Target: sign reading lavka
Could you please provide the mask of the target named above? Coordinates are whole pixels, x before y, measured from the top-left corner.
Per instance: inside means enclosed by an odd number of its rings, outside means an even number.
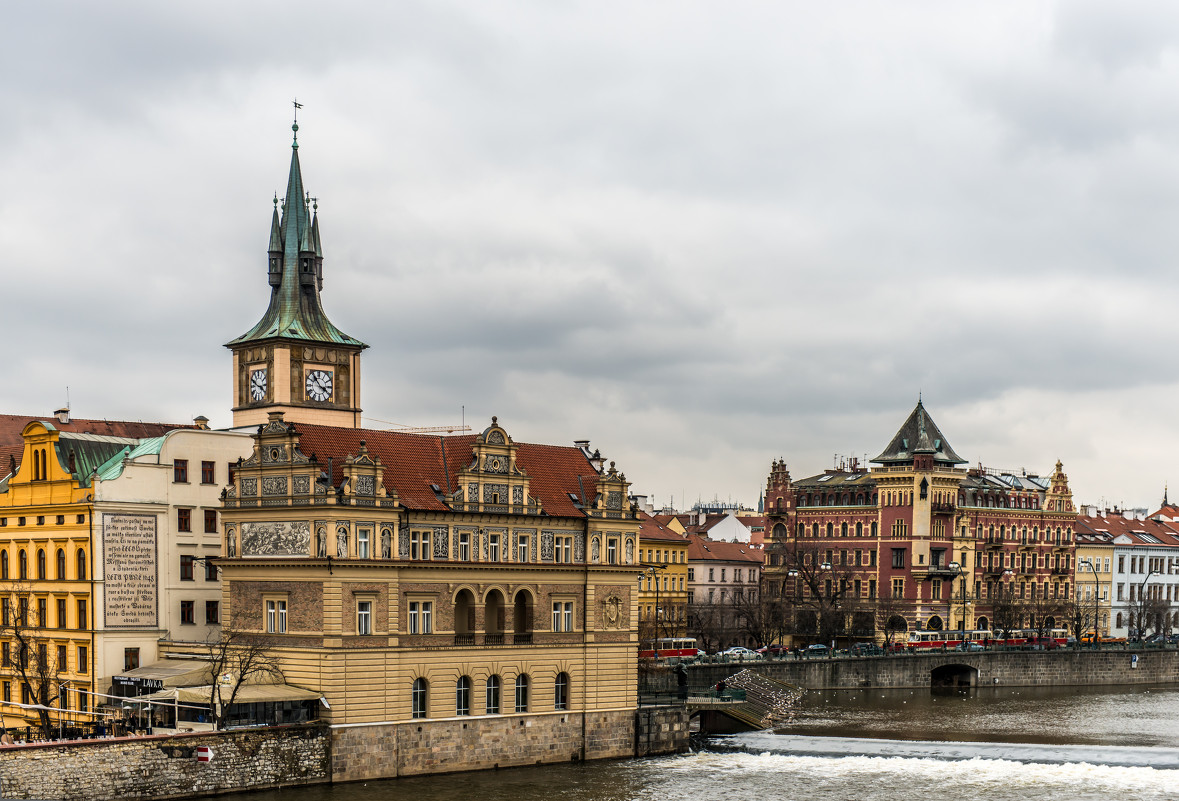
[[[158,578],[157,555],[157,521],[155,515],[103,514],[104,596],[105,626],[109,628],[157,628],[157,594]]]

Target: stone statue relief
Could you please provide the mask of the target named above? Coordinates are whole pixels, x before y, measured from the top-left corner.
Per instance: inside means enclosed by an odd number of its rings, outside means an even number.
[[[622,600],[617,596],[610,596],[604,602],[604,611],[605,627],[609,629],[616,629],[620,627],[622,614]]]
[[[597,563],[600,561],[600,540],[596,537],[591,540],[591,563]]]
[[[316,555],[320,558],[325,558],[327,555],[326,530],[321,526],[317,531],[317,536]]]
[[[348,534],[347,529],[341,527],[337,531],[337,558],[348,558]]]
[[[228,557],[236,557],[237,554],[236,537],[234,529],[228,529],[226,541],[227,553]]]
[[[628,538],[626,542],[626,563],[631,565],[634,561],[634,540]]]
[[[391,530],[388,528],[383,528],[381,535],[381,554],[383,559],[391,559]]]

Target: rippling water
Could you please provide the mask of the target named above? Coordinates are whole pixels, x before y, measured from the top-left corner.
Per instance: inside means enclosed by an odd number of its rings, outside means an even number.
[[[809,693],[801,704],[795,724],[777,733],[761,732],[715,739],[697,753],[656,759],[548,766],[239,795],[238,801],[381,801],[388,799],[510,801],[537,798],[555,801],[710,801],[714,799],[895,801],[899,798],[951,798],[957,801],[1082,801],[1127,798],[1143,801],[1179,798],[1179,689],[1079,692],[1073,688],[1062,691],[1026,690],[986,690],[966,696],[934,696],[916,691]]]

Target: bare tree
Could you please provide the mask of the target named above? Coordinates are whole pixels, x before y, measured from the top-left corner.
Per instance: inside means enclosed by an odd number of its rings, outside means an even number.
[[[996,582],[993,595],[989,598],[992,615],[992,628],[998,639],[1006,639],[1010,637],[1012,631],[1019,629],[1022,616],[1021,606],[1013,591],[1002,582]]]
[[[11,670],[18,679],[22,688],[22,702],[27,688],[28,700],[38,706],[35,710],[44,737],[48,737],[53,728],[50,721],[49,709],[55,701],[60,703],[59,686],[60,667],[57,662],[55,649],[45,633],[49,621],[35,619],[31,607],[30,586],[19,582],[10,584],[0,591],[0,646],[3,650],[0,660],[4,669]]]
[[[874,614],[877,628],[883,632],[886,648],[891,646],[896,635],[906,630],[908,626],[903,614],[906,606],[903,598],[893,596],[889,587],[883,586],[875,604]]]
[[[273,638],[260,634],[243,630],[235,621],[208,640],[205,647],[209,667],[207,676],[211,689],[210,703],[216,729],[223,729],[228,716],[229,708],[234,704],[242,686],[266,677],[279,681],[283,679],[279,661],[272,651],[274,644]]]
[[[734,600],[733,607],[739,627],[749,640],[762,645],[781,643],[785,636],[791,632],[790,604],[780,593],[775,591],[774,582],[763,576],[757,590],[744,593]]]
[[[820,642],[827,642],[845,633],[848,617],[858,605],[858,599],[853,592],[857,575],[852,567],[835,561],[835,551],[817,542],[812,543],[796,540],[782,554],[787,576],[783,588],[782,597],[795,612],[795,627],[798,634],[814,633]]]
[[[1048,585],[1044,584],[1041,592],[1037,592],[1037,585],[1033,582],[1031,586],[1032,595],[1020,604],[1022,613],[1028,616],[1029,628],[1034,629],[1038,640],[1042,640],[1048,636],[1050,630],[1057,627],[1058,617],[1064,617],[1067,605],[1059,600],[1048,597],[1047,593]],[[1092,604],[1088,601],[1081,602],[1094,613],[1093,621],[1095,621],[1095,599]]]
[[[716,651],[724,641],[725,633],[725,621],[726,611],[721,604],[710,600],[691,604],[688,608],[688,634],[696,638],[701,649],[710,652]]]

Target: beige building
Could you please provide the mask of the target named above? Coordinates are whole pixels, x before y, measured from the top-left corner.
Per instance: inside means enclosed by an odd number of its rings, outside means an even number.
[[[286,684],[324,694],[322,714],[334,727],[337,778],[348,779],[624,755],[633,752],[637,657],[635,576],[639,571],[639,526],[626,477],[582,443],[570,447],[516,442],[496,419],[477,435],[437,436],[359,429],[360,344],[328,322],[319,299],[322,257],[317,224],[305,200],[297,149],[293,150],[284,214],[272,221],[270,261],[271,304],[259,325],[227,345],[234,353],[235,425],[254,425],[251,454],[237,466],[221,511],[222,620],[230,636],[262,641],[278,659]]]

